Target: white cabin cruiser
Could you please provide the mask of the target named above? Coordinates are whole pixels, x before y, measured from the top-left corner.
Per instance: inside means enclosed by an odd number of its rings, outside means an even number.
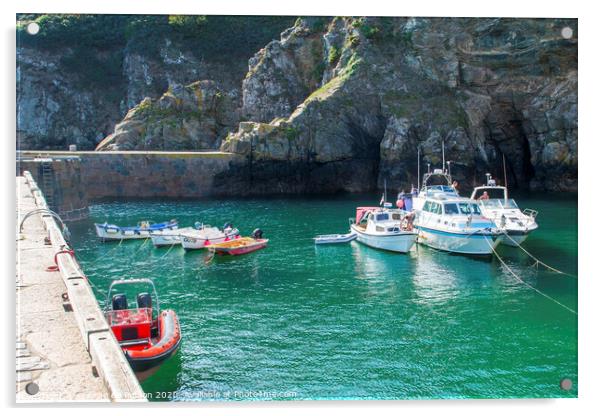
[[[494,222],[498,228],[502,231],[501,243],[510,246],[516,246],[523,243],[527,238],[529,233],[538,228],[538,224],[536,223],[537,211],[530,209],[521,210],[513,199],[508,199],[508,190],[506,186],[499,186],[489,173],[487,175],[487,184],[476,188],[475,187],[470,198],[477,201],[484,216]]]
[[[208,225],[202,225],[200,229],[195,229],[186,232],[180,233],[180,239],[182,247],[186,250],[196,250],[205,248],[208,246],[240,237],[238,229],[227,226],[222,230],[216,227],[212,227]]]
[[[357,241],[370,247],[402,253],[407,253],[414,245],[416,241],[416,232],[412,226],[411,213],[402,210],[377,207],[356,207],[356,218],[350,218],[350,226],[351,232],[357,234]]]
[[[432,248],[460,254],[475,255],[490,255],[499,242],[500,233],[494,222],[484,217],[477,203],[467,198],[460,197],[453,183],[448,170],[444,169],[434,169],[431,173],[429,165],[429,171],[424,175],[422,189],[413,199],[412,203],[415,214],[414,227],[418,229],[418,242]]]

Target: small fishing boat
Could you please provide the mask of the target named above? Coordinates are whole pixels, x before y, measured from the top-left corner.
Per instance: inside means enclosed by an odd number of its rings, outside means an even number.
[[[478,201],[481,211],[485,217],[493,221],[497,227],[502,231],[501,244],[515,247],[523,243],[527,238],[530,233],[538,228],[536,220],[538,213],[537,211],[530,209],[521,210],[513,199],[508,199],[508,190],[506,186],[499,186],[488,172],[486,175],[487,180],[486,185],[475,187],[471,196],[472,200]]]
[[[239,238],[239,231],[237,228],[233,228],[230,224],[225,224],[224,228],[221,231],[219,228],[208,225],[204,225],[199,229],[179,233],[182,247],[186,250],[197,250],[206,248],[211,245]]]
[[[240,255],[249,253],[266,247],[269,240],[261,238],[256,239],[251,237],[241,237],[236,239],[210,245],[207,248],[211,251],[221,255]]]
[[[193,227],[189,227],[179,228],[173,232],[165,231],[155,232],[151,232],[150,237],[152,242],[155,247],[160,247],[177,245],[181,245],[181,234],[186,233],[194,232],[195,230],[199,230],[203,228],[203,224],[199,222],[196,222]]]
[[[149,238],[152,232],[153,233],[157,234],[168,231],[172,231],[178,228],[178,222],[175,220],[169,220],[171,221],[159,223],[151,223],[148,221],[141,221],[135,226],[129,226],[123,227],[106,223],[102,224],[94,223],[97,236],[103,241],[111,240],[142,239]]]
[[[414,245],[416,241],[416,232],[412,226],[411,213],[402,210],[379,207],[356,207],[356,218],[349,218],[351,232],[356,234],[357,241],[370,247],[402,253],[407,253]]]
[[[149,371],[156,368],[167,359],[175,354],[180,346],[181,336],[179,321],[176,313],[172,310],[161,310],[157,293],[153,282],[149,279],[125,279],[113,281],[110,285],[106,300],[105,317],[125,355],[131,367],[137,374],[142,373],[149,376]],[[115,294],[117,286],[123,289],[124,286],[145,286],[145,291],[137,294],[135,307],[129,306],[125,291]]]
[[[331,244],[346,243],[356,239],[357,238],[357,234],[353,232],[349,232],[351,233],[343,234],[317,235],[314,239],[315,245],[327,244]]]

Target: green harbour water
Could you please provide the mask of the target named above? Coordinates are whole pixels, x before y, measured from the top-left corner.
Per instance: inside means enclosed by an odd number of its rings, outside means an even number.
[[[153,400],[257,400],[577,397],[578,387],[577,362],[577,317],[517,280],[494,258],[479,259],[445,253],[420,246],[407,255],[379,251],[356,243],[314,247],[313,235],[346,232],[356,206],[377,204],[380,195],[348,195],[332,197],[135,201],[111,201],[92,205],[90,219],[69,225],[77,258],[92,283],[105,291],[114,278],[149,277],[155,282],[163,308],[175,308],[182,327],[182,350],[141,385]],[[246,235],[259,226],[270,240],[266,249],[243,256],[207,259],[208,253],[201,251],[185,253],[181,247],[156,249],[144,240],[103,243],[96,238],[92,223],[106,221],[127,226],[142,220],[160,221],[177,218],[182,228],[198,221],[217,226],[230,221]],[[577,197],[515,195],[520,207],[537,209],[540,228],[523,245],[539,259],[567,273],[577,274]],[[499,254],[524,281],[572,309],[577,311],[577,278],[533,267],[533,261],[518,249],[499,246]],[[559,387],[562,378],[571,378],[574,387],[566,392]]]

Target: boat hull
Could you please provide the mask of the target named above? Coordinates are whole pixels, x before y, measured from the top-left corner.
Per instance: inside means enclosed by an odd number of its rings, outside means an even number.
[[[370,247],[394,252],[405,253],[409,252],[416,242],[416,233],[407,232],[399,234],[381,235],[375,235],[364,232],[353,224],[352,223],[351,229],[357,236],[357,241]]]
[[[161,247],[177,245],[181,245],[181,234],[185,232],[192,231],[193,229],[191,226],[186,228],[179,229],[174,232],[160,232],[158,233],[152,232],[150,236],[152,242],[155,247]]]
[[[248,244],[243,245],[234,247],[222,246],[212,246],[209,248],[219,255],[233,255],[231,256],[241,255],[253,252],[262,249],[266,247],[269,240],[267,239],[258,239],[253,242]]]
[[[475,233],[471,234],[453,233],[422,227],[416,227],[419,229],[418,238],[418,243],[436,249],[460,254],[473,255],[490,255],[496,246],[500,243],[500,239],[498,235],[490,234],[479,234]]]
[[[145,239],[151,237],[151,234],[159,234],[165,232],[170,232],[175,230],[178,228],[177,224],[160,230],[125,230],[118,227],[103,226],[102,224],[95,224],[96,234],[103,241],[118,240]]]
[[[500,244],[513,247],[517,247],[523,243],[528,237],[529,232],[515,233],[506,231],[508,235],[503,234],[500,238]]]
[[[233,231],[226,235],[222,233],[205,236],[180,235],[181,244],[184,249],[188,251],[191,250],[197,250],[204,249],[211,245],[220,243],[232,239],[238,238],[239,232],[236,228]]]
[[[356,239],[358,234],[354,233],[348,233],[350,234],[329,235],[325,235],[314,238],[315,245],[331,244],[346,243]]]
[[[178,318],[173,310],[166,310],[161,313],[159,325],[161,329],[161,336],[159,340],[148,349],[140,350],[130,350],[124,347],[124,353],[131,367],[136,373],[145,372],[157,367],[176,353],[180,346],[181,340],[180,327]]]

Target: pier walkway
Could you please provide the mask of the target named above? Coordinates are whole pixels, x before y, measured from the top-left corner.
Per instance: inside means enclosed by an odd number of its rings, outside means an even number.
[[[64,247],[65,242],[52,216],[36,214],[26,220],[21,234],[17,228],[16,323],[16,402],[59,401],[136,401],[145,400],[140,386],[106,324],[91,290],[76,262],[69,253],[57,255],[57,244]],[[24,177],[17,177],[17,227],[28,212],[45,206],[45,201],[30,175],[29,180]],[[47,267],[55,265],[57,259],[59,269],[49,272]]]

